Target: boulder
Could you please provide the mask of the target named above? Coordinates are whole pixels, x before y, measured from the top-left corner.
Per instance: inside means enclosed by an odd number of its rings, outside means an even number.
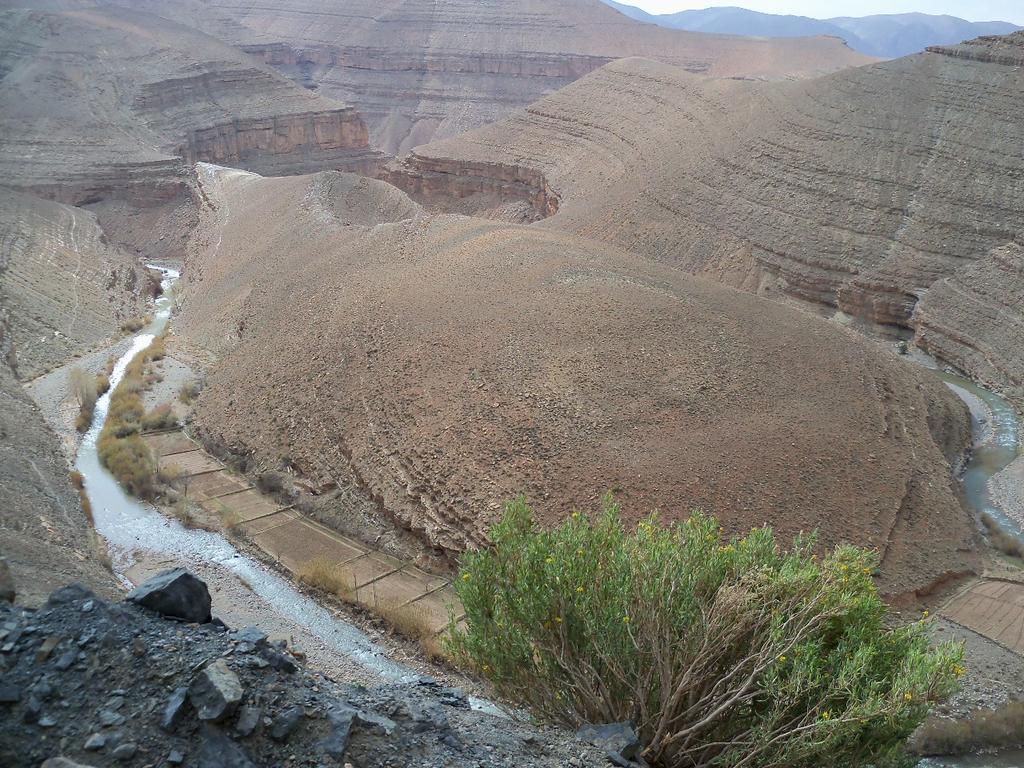
[[[336,759],[341,760],[346,752],[353,722],[357,714],[356,710],[343,704],[330,709],[327,714],[330,726],[328,735],[320,742],[320,746],[324,753]]]
[[[187,687],[178,687],[171,695],[164,709],[161,719],[160,727],[166,732],[172,732],[177,729],[185,714],[185,706],[188,689]]]
[[[215,727],[204,726],[203,731],[204,740],[199,752],[195,768],[255,768],[245,751],[224,733]]]
[[[211,598],[206,584],[183,568],[175,568],[160,573],[141,584],[128,595],[127,600],[155,611],[163,615],[182,619],[190,622],[205,623],[211,620]]]
[[[41,764],[41,768],[93,768],[90,766],[76,762],[64,757],[54,757],[46,760]]]
[[[230,669],[224,659],[218,659],[197,675],[188,689],[189,698],[196,710],[199,720],[218,722],[230,717],[237,709],[242,698],[243,690],[237,675]]]
[[[616,765],[627,765],[638,758],[641,746],[633,727],[633,723],[627,722],[604,724],[586,724],[577,731],[577,738],[581,741],[592,744],[603,750],[611,762]]]
[[[49,597],[47,603],[47,607],[52,607],[95,598],[94,593],[82,584],[76,582],[60,588],[54,591]]]
[[[270,738],[276,741],[286,741],[292,732],[298,725],[304,715],[304,711],[302,707],[298,706],[292,706],[275,716],[270,728]]]

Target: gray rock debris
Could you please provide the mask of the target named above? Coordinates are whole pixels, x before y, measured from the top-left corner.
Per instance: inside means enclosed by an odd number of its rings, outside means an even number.
[[[206,584],[183,568],[166,570],[149,579],[132,591],[126,599],[155,611],[163,615],[182,619],[190,622],[205,623],[211,621],[211,598]]]
[[[643,763],[637,763],[641,746],[633,727],[633,723],[628,722],[597,725],[588,724],[581,727],[577,732],[577,736],[580,740],[594,745],[603,750],[612,764],[626,768]]]
[[[237,675],[230,669],[224,659],[217,659],[197,675],[188,689],[189,699],[196,710],[199,720],[218,722],[228,718],[237,710],[242,698],[243,690]]]
[[[11,603],[15,602],[16,592],[15,583],[6,558],[0,558],[0,601],[5,601]]]

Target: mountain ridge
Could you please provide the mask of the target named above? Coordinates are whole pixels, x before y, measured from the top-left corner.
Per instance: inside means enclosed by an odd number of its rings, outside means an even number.
[[[842,39],[852,48],[865,54],[881,58],[897,58],[924,50],[930,46],[952,44],[984,35],[1003,35],[1021,29],[1019,25],[997,20],[973,22],[947,14],[906,13],[902,14],[877,14],[860,17],[833,17],[822,19],[790,14],[769,14],[734,6],[720,6],[655,15],[638,8],[610,0],[602,0],[630,18],[668,28],[707,33],[751,36],[778,37],[834,36]]]

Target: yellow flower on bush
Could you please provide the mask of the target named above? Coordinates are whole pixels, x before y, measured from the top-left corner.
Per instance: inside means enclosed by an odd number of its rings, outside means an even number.
[[[823,720],[827,721],[830,719],[831,715],[830,710],[825,710],[822,714],[821,716]]]
[[[555,562],[553,557],[547,557],[545,561],[545,562],[549,564],[553,564]]]
[[[576,591],[580,594],[584,593],[584,587],[580,586],[578,586]]]
[[[624,615],[622,620],[624,624],[629,624],[630,622],[630,618],[628,615]]]
[[[904,693],[903,697],[904,701],[908,702],[912,701],[913,697],[912,693],[908,691],[908,692]]]
[[[465,581],[469,581],[471,578],[471,574],[467,572],[462,575],[462,580]]]

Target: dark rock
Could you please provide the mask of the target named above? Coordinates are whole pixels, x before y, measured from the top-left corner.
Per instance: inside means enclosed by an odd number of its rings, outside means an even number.
[[[430,730],[444,731],[449,728],[447,716],[440,705],[433,701],[423,702],[408,699],[401,702],[396,711],[396,716],[411,721],[413,731],[418,733]]]
[[[23,722],[27,724],[33,724],[37,722],[42,715],[42,710],[43,706],[41,700],[34,696],[30,696],[25,704],[22,715]]]
[[[143,606],[162,614],[192,622],[204,623],[210,621],[211,598],[205,583],[184,569],[178,568],[162,572],[148,580],[129,593],[127,600]]]
[[[262,710],[258,707],[248,705],[241,707],[235,727],[236,732],[243,736],[249,736],[255,731],[259,724],[262,717]]]
[[[251,625],[231,633],[231,638],[241,643],[248,643],[257,648],[261,648],[267,644],[267,634],[257,627]]]
[[[392,720],[377,713],[366,710],[357,710],[355,717],[355,721],[361,728],[384,735],[390,736],[397,727],[397,724]]]
[[[51,607],[94,598],[95,596],[88,588],[79,583],[73,583],[56,590],[49,596],[47,606]]]
[[[174,765],[181,765],[184,761],[184,754],[177,750],[172,750],[168,755],[166,759],[167,763]]]
[[[441,704],[457,708],[465,709],[469,709],[469,702],[467,694],[458,688],[444,688],[438,694],[438,699]]]
[[[292,732],[297,726],[304,716],[304,711],[302,707],[294,706],[287,709],[275,716],[270,728],[270,737],[276,741],[286,741]]]
[[[262,648],[261,657],[267,661],[272,668],[289,673],[296,671],[297,666],[293,660],[283,653],[271,647]]]
[[[138,745],[132,742],[128,742],[118,746],[112,751],[111,755],[115,760],[122,761],[126,761],[132,759],[138,751]]]
[[[196,768],[254,768],[253,764],[243,749],[218,728],[204,726],[203,731],[204,740],[197,757]]]
[[[57,660],[54,665],[55,668],[60,671],[65,671],[71,667],[75,662],[77,658],[77,652],[73,650],[69,650],[62,654]]]
[[[605,751],[609,759],[617,765],[627,765],[638,756],[641,746],[633,727],[632,723],[628,722],[595,725],[588,724],[581,727],[576,734],[579,740],[592,744]],[[616,758],[620,759],[625,762],[617,762]]]
[[[126,718],[118,713],[110,710],[105,709],[98,712],[98,718],[102,726],[108,727],[121,726],[126,720]]]
[[[54,757],[46,760],[41,764],[40,768],[91,768],[93,767],[75,762],[67,758],[61,757]]]
[[[0,684],[0,704],[10,704],[17,703],[21,698],[21,691],[18,686],[10,684]]]
[[[83,748],[87,751],[97,751],[101,750],[106,746],[107,738],[104,734],[96,732],[92,734],[86,741]]]
[[[217,659],[196,676],[189,688],[189,696],[200,720],[217,722],[230,717],[236,710],[241,700],[243,691],[237,675],[230,669],[224,659]]]
[[[163,713],[161,717],[160,727],[167,732],[172,732],[179,726],[185,715],[186,709],[186,701],[188,694],[188,687],[178,687],[173,692],[165,705]]]
[[[353,722],[357,714],[356,710],[342,705],[329,709],[328,714],[330,729],[328,734],[320,743],[320,747],[326,754],[339,760],[343,758],[347,748]]]
[[[49,715],[44,715],[38,720],[38,725],[41,727],[47,728],[55,726],[57,724],[57,720],[53,717]]]
[[[14,580],[8,563],[5,558],[0,558],[0,601],[11,603],[15,602],[16,590]]]

